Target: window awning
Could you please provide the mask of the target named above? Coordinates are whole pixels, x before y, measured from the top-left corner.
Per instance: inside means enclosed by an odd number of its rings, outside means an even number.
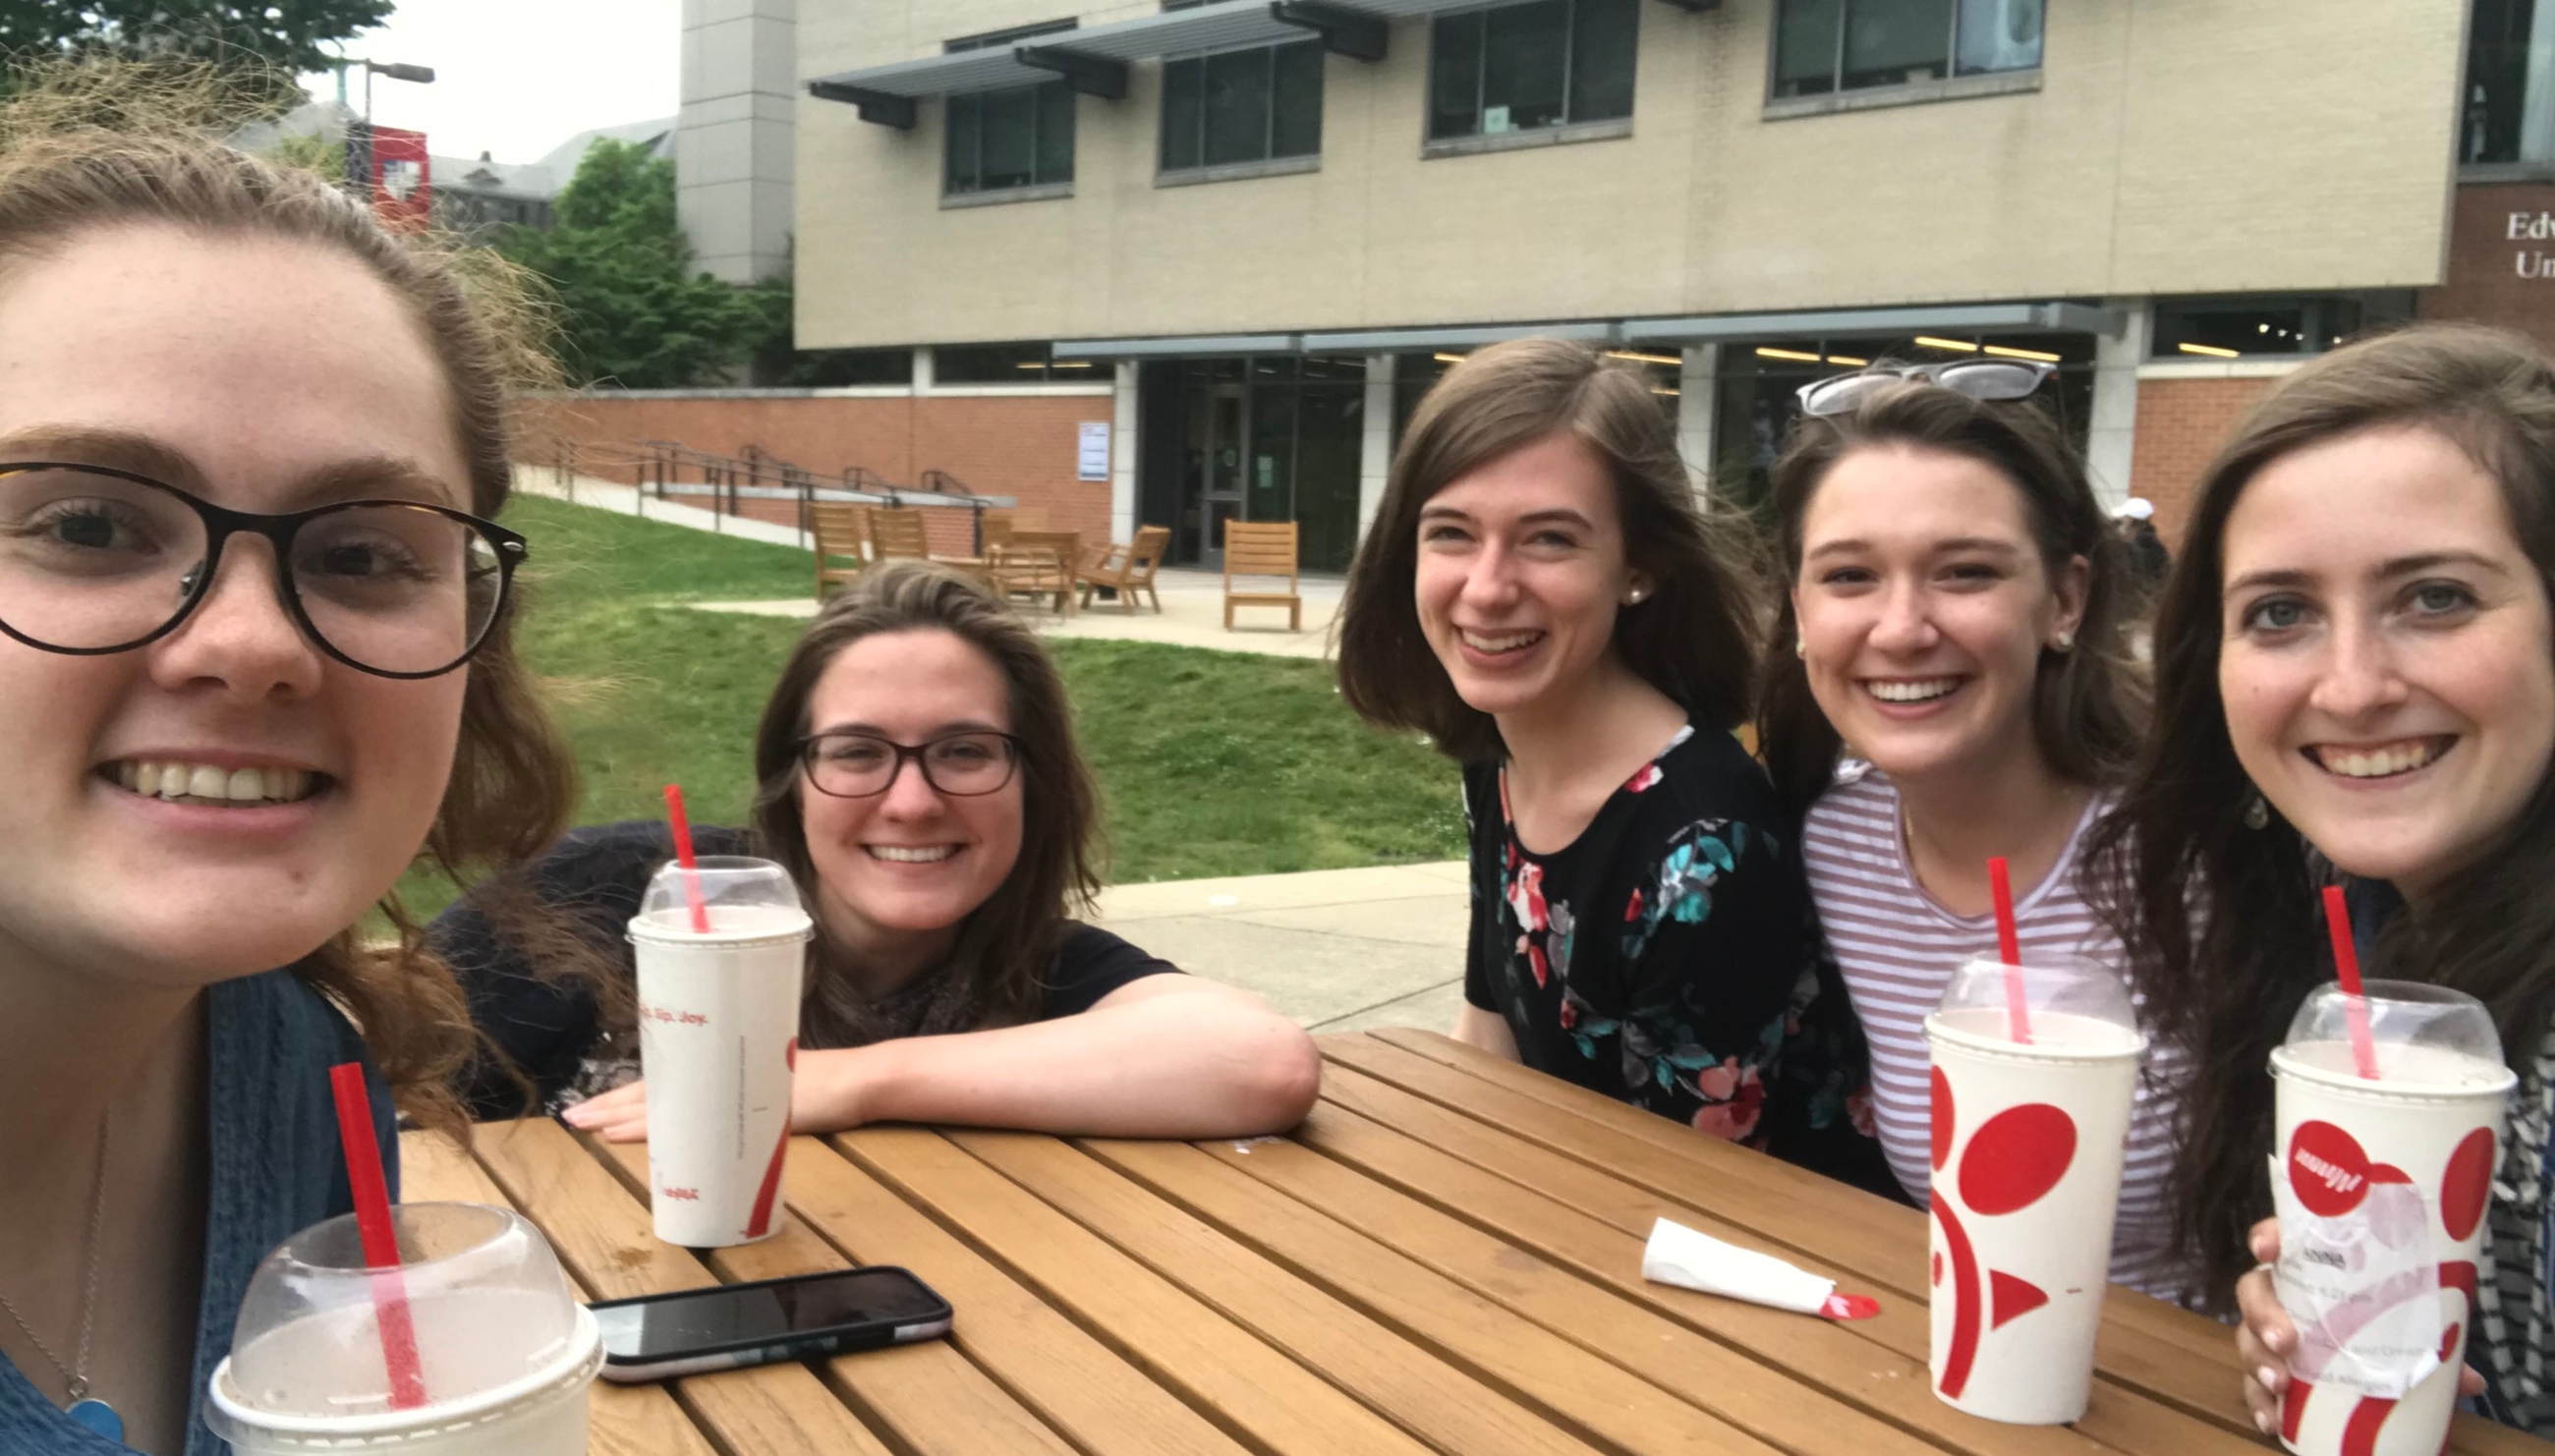
[[[859,106],[863,120],[901,127],[913,126],[915,98],[1037,83],[1063,75],[1078,91],[1123,97],[1124,68],[1129,61],[1189,53],[1317,38],[1336,53],[1371,61],[1383,59],[1391,22],[1478,4],[1481,0],[1219,0],[1203,6],[1030,38],[1016,44],[928,57],[817,77],[807,83],[810,94]]]

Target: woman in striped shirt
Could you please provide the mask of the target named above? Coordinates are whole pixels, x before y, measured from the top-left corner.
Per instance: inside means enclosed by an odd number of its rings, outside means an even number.
[[[1929,1194],[1929,1056],[1921,1026],[1962,961],[1999,955],[1986,862],[2001,855],[2011,864],[2023,959],[2069,955],[2118,966],[2122,950],[2077,886],[2080,846],[2136,747],[2143,695],[2124,639],[2122,566],[2085,474],[2056,422],[2027,399],[2052,372],[2047,366],[1985,359],[1919,370],[1882,368],[1818,382],[1801,392],[1805,416],[1774,473],[1773,511],[1790,588],[1776,629],[1797,651],[1771,663],[1761,712],[1762,741],[1778,789],[1804,810],[1803,853],[1817,914],[1871,1048],[1873,1109],[1880,1139],[1903,1189],[1921,1203]],[[2115,1237],[2113,1278],[2166,1298],[2186,1294],[2186,1267],[2175,1255],[2163,1181],[2171,1168],[2175,1099],[2167,1069],[2152,1057],[2139,1091]]]

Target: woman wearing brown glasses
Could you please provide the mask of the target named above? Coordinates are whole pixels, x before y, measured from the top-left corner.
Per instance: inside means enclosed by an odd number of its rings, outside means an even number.
[[[1317,1091],[1318,1055],[1302,1031],[1248,993],[1192,976],[1070,914],[1096,888],[1097,795],[1072,740],[1063,684],[1034,634],[981,588],[943,567],[904,562],[877,571],[828,605],[789,657],[756,738],[757,794],[750,833],[700,830],[703,852],[758,851],[791,867],[820,927],[802,1012],[793,1126],[825,1132],[881,1121],[955,1123],[1072,1134],[1192,1138],[1266,1133],[1298,1122]],[[470,988],[474,1019],[512,1063],[482,1061],[467,1091],[482,1116],[519,1116],[529,1087],[578,1126],[619,1142],[645,1137],[646,1104],[636,1065],[625,927],[650,874],[671,854],[662,826],[643,822],[576,831],[541,865],[486,886],[435,923],[434,940]],[[527,897],[562,910],[551,945],[488,927]]]

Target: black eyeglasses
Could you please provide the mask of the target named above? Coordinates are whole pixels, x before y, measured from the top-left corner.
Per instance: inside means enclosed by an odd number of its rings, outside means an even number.
[[[236,533],[263,536],[274,546],[279,596],[289,616],[315,647],[347,667],[388,678],[435,677],[466,663],[491,634],[528,547],[522,536],[468,514],[419,502],[358,500],[276,516],[232,511],[147,477],[104,467],[54,462],[0,462],[0,633],[36,649],[76,656],[106,655],[141,648],[175,631],[200,603],[217,574],[222,548]]]
[[[887,792],[909,759],[917,765],[927,785],[938,792],[954,796],[975,796],[998,791],[1014,779],[1019,759],[1020,741],[1010,734],[976,731],[947,734],[918,745],[905,745],[868,733],[841,731],[816,734],[801,741],[801,763],[809,783],[820,791],[834,797],[868,797]]]
[[[1801,387],[1795,395],[1805,416],[1823,417],[1849,413],[1880,388],[1908,378],[1931,383],[1982,401],[2000,402],[2026,399],[2057,371],[2056,364],[1991,358],[1958,360],[1914,366],[1880,366],[1818,380]]]

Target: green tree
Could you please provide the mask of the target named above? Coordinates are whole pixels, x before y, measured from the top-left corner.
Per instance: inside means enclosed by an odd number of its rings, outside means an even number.
[[[498,251],[547,280],[559,305],[562,361],[573,378],[583,382],[633,388],[674,388],[725,383],[743,368],[771,326],[765,304],[752,291],[736,289],[694,268],[694,254],[677,223],[673,166],[640,145],[604,139],[587,151],[572,181],[553,201],[556,224],[549,232],[511,228],[498,242]]]
[[[290,73],[321,69],[331,58],[321,48],[379,24],[395,10],[396,0],[0,0],[0,53],[16,57],[111,55],[135,60],[251,60]]]

